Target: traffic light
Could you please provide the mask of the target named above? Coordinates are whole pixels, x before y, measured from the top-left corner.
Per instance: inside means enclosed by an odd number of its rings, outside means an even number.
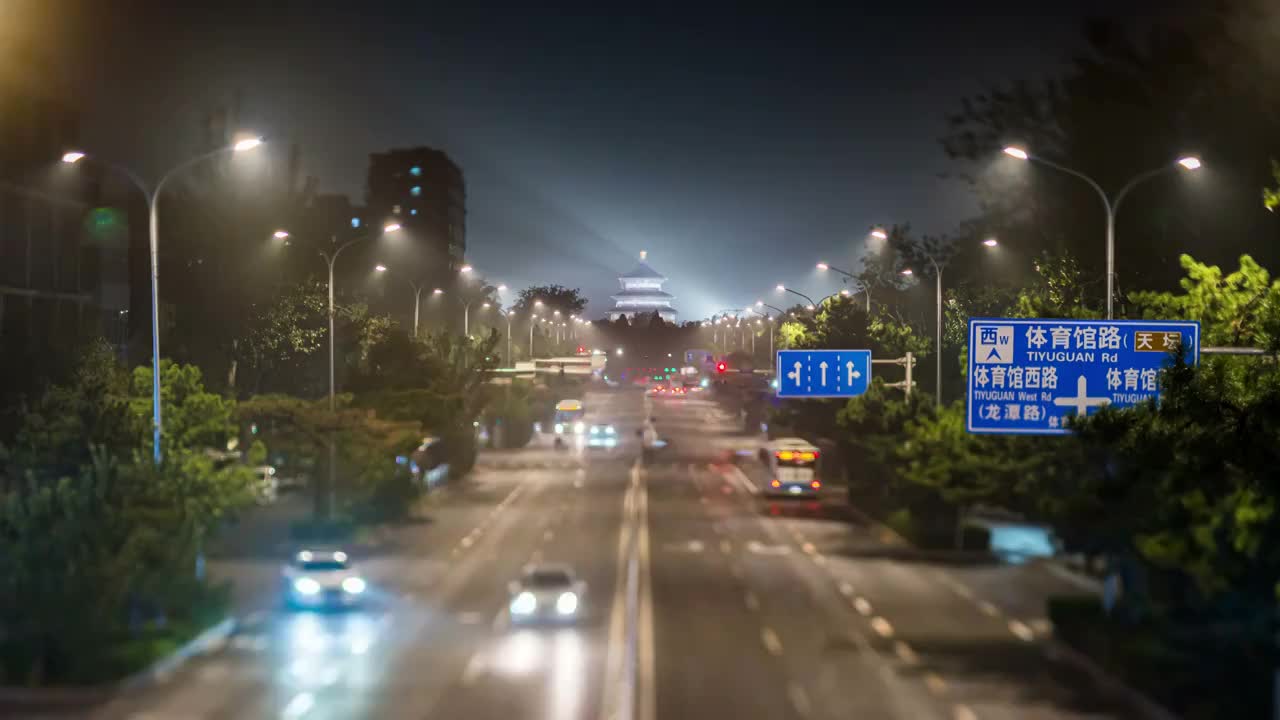
[[[727,368],[727,364],[724,362],[717,362],[716,369],[717,373],[722,373],[726,372]]]

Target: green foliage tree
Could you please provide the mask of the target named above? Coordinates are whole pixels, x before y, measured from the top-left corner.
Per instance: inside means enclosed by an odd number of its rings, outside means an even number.
[[[522,317],[527,317],[531,313],[544,314],[559,310],[566,321],[569,315],[580,315],[586,306],[586,301],[578,288],[569,288],[559,285],[543,285],[541,286],[532,286],[522,289],[513,308]],[[535,306],[536,301],[541,301],[541,306]]]
[[[1184,254],[1179,258],[1186,275],[1180,282],[1183,293],[1157,292],[1134,292],[1130,297],[1143,317],[1163,319],[1192,319],[1201,322],[1201,344],[1256,347],[1275,352],[1280,350],[1280,283],[1272,280],[1268,272],[1248,255],[1241,256],[1238,270],[1225,275],[1220,267],[1201,263]]]

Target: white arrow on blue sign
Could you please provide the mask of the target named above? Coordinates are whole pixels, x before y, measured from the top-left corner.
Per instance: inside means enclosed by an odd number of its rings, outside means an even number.
[[[1103,406],[1128,407],[1158,396],[1160,373],[1172,360],[1171,350],[1184,347],[1188,362],[1199,362],[1199,322],[1182,321],[1011,319],[970,319],[969,332],[966,426],[973,433],[1054,435],[1067,433],[1067,419]]]
[[[777,396],[781,398],[818,398],[851,397],[864,394],[869,386],[871,375],[871,350],[782,350],[777,352],[776,376],[777,380]]]

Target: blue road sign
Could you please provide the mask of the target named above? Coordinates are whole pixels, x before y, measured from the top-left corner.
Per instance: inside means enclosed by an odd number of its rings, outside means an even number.
[[[1199,362],[1199,322],[1178,321],[1078,320],[1032,319],[970,319],[969,330],[966,424],[969,432],[984,433],[1053,435],[1067,433],[1066,419],[1105,405],[1125,408],[1158,396],[1159,374],[1171,362],[1170,349],[1185,346],[1189,362]]]
[[[782,350],[777,353],[776,377],[777,381],[777,397],[785,398],[851,397],[864,394],[869,386],[871,374],[871,350]]]

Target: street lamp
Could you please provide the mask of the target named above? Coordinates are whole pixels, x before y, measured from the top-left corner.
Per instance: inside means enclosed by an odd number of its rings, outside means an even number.
[[[999,244],[997,239],[993,238],[988,238],[981,243],[988,248],[996,248]]]
[[[126,167],[101,160],[103,165],[125,177],[141,192],[147,202],[149,213],[149,249],[150,253],[153,374],[153,457],[156,464],[160,464],[162,457],[161,363],[159,344],[158,253],[159,220],[158,209],[158,199],[168,181],[179,172],[203,161],[230,152],[241,152],[253,149],[262,144],[262,139],[256,137],[238,141],[232,145],[222,147],[186,160],[168,170],[150,190],[137,174]],[[64,152],[61,158],[62,163],[76,164],[88,157],[85,152],[75,150]]]
[[[931,255],[925,254],[925,256],[934,267],[936,284],[935,347],[935,405],[941,405],[942,382],[941,378],[942,370],[941,344],[942,340],[942,272],[938,264]],[[905,268],[900,272],[908,277],[914,274],[911,268]]]
[[[418,337],[419,333],[420,305],[420,297],[422,292],[426,287],[425,283],[421,283],[415,282],[407,278],[403,278],[414,292],[413,333],[413,337]],[[380,273],[386,273],[390,270],[386,265],[378,264],[374,269]]]
[[[810,310],[814,310],[815,303],[811,297],[787,287],[782,284],[778,284],[775,289],[778,292],[789,292],[805,299],[808,303],[806,308]]]
[[[880,228],[874,228],[870,233],[871,236],[881,240],[885,240],[889,237],[886,231]]]
[[[1098,183],[1083,173],[1031,154],[1023,148],[1015,146],[1008,146],[1002,149],[1006,155],[1024,161],[1033,161],[1073,176],[1085,182],[1096,192],[1102,201],[1106,216],[1106,307],[1107,319],[1113,319],[1115,270],[1114,265],[1115,220],[1119,207],[1129,192],[1137,185],[1165,172],[1180,169],[1188,171],[1198,170],[1202,165],[1200,158],[1193,156],[1178,157],[1174,162],[1145,171],[1136,175],[1123,185],[1113,198],[1108,196]]]
[[[823,262],[818,262],[816,268],[823,271],[830,270],[840,274],[849,279],[857,279],[855,275],[848,271],[831,266],[827,263]],[[871,310],[871,300],[870,289],[863,282],[863,291],[866,295],[866,312],[869,314]],[[842,291],[842,294],[849,294]]]

